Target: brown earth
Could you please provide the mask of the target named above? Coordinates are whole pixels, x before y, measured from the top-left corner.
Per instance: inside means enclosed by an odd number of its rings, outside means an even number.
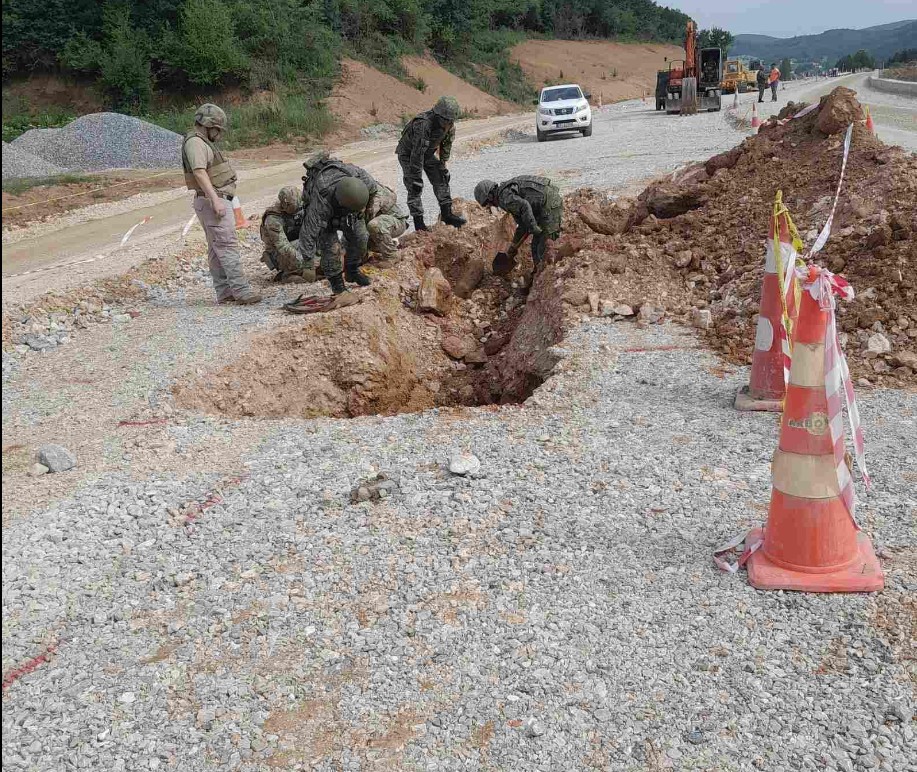
[[[657,70],[668,68],[664,59],[684,59],[684,51],[680,47],[664,44],[637,44],[602,41],[532,40],[521,43],[512,49],[511,58],[520,64],[532,84],[539,88],[548,84],[577,83],[593,95],[593,103],[608,102],[639,97],[654,93]]]
[[[429,58],[411,57],[404,60],[405,67],[413,77],[422,79],[426,85],[423,91],[361,62],[345,59],[341,63],[342,75],[327,103],[337,122],[338,127],[333,134],[334,141],[357,136],[360,128],[380,124],[388,124],[400,127],[404,121],[425,110],[430,109],[441,94],[455,95],[464,111],[484,117],[517,110],[512,104],[499,100],[456,77]]]

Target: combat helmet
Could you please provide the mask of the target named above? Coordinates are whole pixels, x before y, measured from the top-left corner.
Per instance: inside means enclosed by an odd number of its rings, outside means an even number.
[[[474,197],[478,204],[482,206],[488,206],[494,192],[497,187],[497,183],[492,180],[484,179],[477,183],[474,190]]]
[[[449,96],[444,96],[439,98],[433,109],[434,114],[448,121],[453,122],[458,119],[461,109],[459,104],[455,97]]]
[[[300,191],[297,187],[291,186],[285,186],[278,192],[278,200],[281,208],[286,214],[291,215],[296,213],[302,204],[302,196]]]
[[[353,212],[357,212],[363,210],[367,205],[369,198],[369,189],[363,181],[357,178],[351,177],[346,177],[339,182],[335,188],[335,199],[339,205]]]
[[[219,106],[211,103],[205,103],[199,107],[194,117],[194,122],[207,128],[217,128],[225,130],[227,126],[228,122],[226,114]]]

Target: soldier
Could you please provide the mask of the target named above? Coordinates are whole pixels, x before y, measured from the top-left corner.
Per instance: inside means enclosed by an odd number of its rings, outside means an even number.
[[[299,190],[293,186],[286,186],[279,191],[278,200],[263,212],[260,233],[265,248],[261,259],[270,270],[278,272],[274,280],[286,283],[299,283],[304,281],[302,260],[298,248],[298,238],[303,218],[302,196]]]
[[[477,202],[483,207],[495,206],[512,214],[517,224],[512,243],[506,254],[512,260],[527,235],[532,235],[531,249],[535,271],[539,270],[543,263],[547,239],[555,240],[560,234],[562,222],[563,204],[560,192],[548,178],[536,176],[523,175],[511,179],[501,184],[486,179],[481,181],[475,186],[474,195]]]
[[[369,236],[363,214],[372,196],[378,194],[378,183],[361,168],[322,153],[306,162],[307,175],[304,179],[304,215],[299,237],[300,252],[303,262],[302,274],[307,282],[315,281],[314,261],[316,254],[320,255],[322,270],[336,296],[346,291],[344,279],[367,287],[371,280],[359,270],[365,258]],[[345,269],[342,277],[338,231],[343,233],[345,244]]]
[[[377,183],[377,192],[371,196],[365,212],[365,216],[369,238],[368,249],[378,254],[384,259],[389,259],[395,256],[398,245],[397,238],[407,230],[408,224],[408,216],[402,207],[398,204],[395,192],[386,186]]]
[[[455,134],[454,123],[461,110],[455,97],[445,96],[439,99],[433,109],[417,115],[404,129],[396,151],[403,173],[403,178],[407,193],[408,207],[417,231],[428,230],[425,224],[421,197],[423,189],[423,171],[428,176],[441,210],[441,219],[447,224],[457,228],[467,223],[465,219],[453,213],[450,186],[450,175],[446,166],[450,156]]]
[[[227,125],[226,113],[216,105],[207,103],[196,111],[194,128],[186,134],[182,144],[181,157],[187,187],[196,192],[193,207],[204,230],[208,245],[208,260],[218,303],[232,303],[252,304],[260,302],[263,297],[251,288],[243,273],[231,205],[235,192],[237,177],[230,163],[222,154],[217,145]]]

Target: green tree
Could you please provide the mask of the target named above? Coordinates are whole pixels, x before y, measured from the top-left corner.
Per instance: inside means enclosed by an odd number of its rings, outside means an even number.
[[[242,76],[248,67],[249,61],[234,31],[231,15],[226,5],[218,0],[187,0],[181,10],[178,34],[174,34],[168,26],[161,37],[161,52],[164,62],[175,71],[183,73],[192,84],[203,86],[218,85],[228,77]]]
[[[698,33],[698,44],[699,48],[708,48],[715,47],[720,48],[723,52],[724,57],[728,55],[729,50],[734,42],[734,37],[729,31],[716,27],[702,30]]]
[[[781,80],[791,80],[793,76],[793,70],[790,58],[784,57],[779,66],[781,74]]]

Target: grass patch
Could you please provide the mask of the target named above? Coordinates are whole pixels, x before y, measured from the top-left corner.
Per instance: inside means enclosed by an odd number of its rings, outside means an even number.
[[[36,187],[91,182],[94,178],[88,175],[74,174],[65,174],[50,177],[32,178],[18,178],[3,180],[2,187],[3,192],[13,195],[20,195],[25,192]]]
[[[243,104],[225,108],[229,119],[229,128],[221,144],[228,150],[244,147],[254,147],[282,141],[310,139],[321,137],[333,128],[334,119],[323,102],[324,93],[290,90],[282,86],[263,97]],[[189,130],[197,103],[176,107],[142,116],[146,120],[181,134]]]
[[[10,142],[29,130],[37,128],[56,128],[66,125],[77,117],[71,110],[64,108],[48,107],[39,112],[33,111],[19,96],[11,96],[4,91],[2,97],[2,141]]]
[[[527,80],[524,72],[520,66],[510,60],[509,53],[513,46],[529,38],[524,34],[508,30],[486,31],[475,35],[473,50],[441,60],[441,64],[455,74],[485,92],[505,100],[519,104],[528,104],[537,97],[537,92]]]

